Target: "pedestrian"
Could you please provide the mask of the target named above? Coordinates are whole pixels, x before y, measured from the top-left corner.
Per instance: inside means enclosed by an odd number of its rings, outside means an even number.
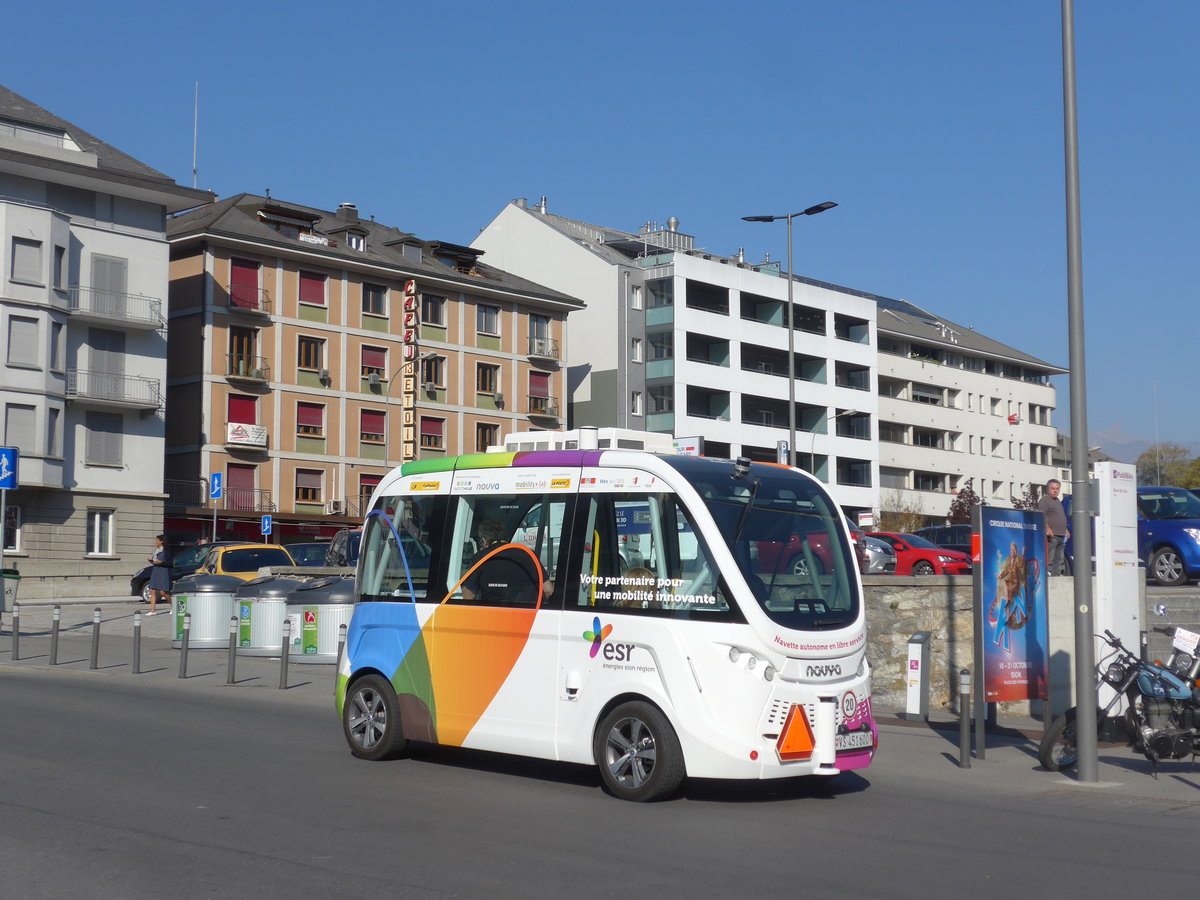
[[[1061,484],[1057,479],[1051,479],[1046,483],[1044,492],[1037,504],[1037,510],[1043,513],[1045,521],[1045,532],[1047,544],[1047,574],[1051,576],[1066,575],[1066,568],[1064,546],[1065,540],[1069,538],[1069,532],[1066,515],[1060,498]]]
[[[155,551],[148,559],[151,565],[151,571],[149,584],[150,590],[150,610],[148,615],[152,616],[157,614],[157,605],[161,595],[169,604],[171,599],[170,594],[170,563],[165,546],[165,536],[160,534],[155,537]]]

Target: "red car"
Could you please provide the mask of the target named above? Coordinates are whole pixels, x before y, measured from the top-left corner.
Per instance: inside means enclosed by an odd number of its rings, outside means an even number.
[[[971,574],[971,565],[970,558],[962,552],[944,549],[921,537],[913,534],[872,532],[867,534],[891,545],[895,551],[897,560],[895,575],[960,575]]]

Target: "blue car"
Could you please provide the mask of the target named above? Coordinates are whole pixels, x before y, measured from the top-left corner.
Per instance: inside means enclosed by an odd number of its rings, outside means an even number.
[[[1200,578],[1200,497],[1181,487],[1138,487],[1137,492],[1138,518],[1138,543],[1139,555],[1146,565],[1150,576],[1158,585],[1175,586]]]

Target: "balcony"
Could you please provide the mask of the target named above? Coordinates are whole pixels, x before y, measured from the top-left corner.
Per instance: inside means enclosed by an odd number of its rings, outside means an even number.
[[[533,396],[528,396],[528,416],[542,418],[559,419],[559,404],[556,398]]]
[[[223,489],[222,497],[214,502],[218,509],[228,511],[239,511],[265,513],[271,513],[276,511],[276,506],[273,502],[271,492],[265,490],[238,488],[231,488],[227,486]]]
[[[528,337],[528,354],[529,358],[559,362],[561,358],[559,348],[559,343],[556,339],[544,337]]]
[[[201,507],[207,505],[207,501],[204,482],[196,480],[187,480],[165,479],[164,484],[164,492],[167,496],[166,505],[174,507]]]
[[[159,380],[154,378],[75,369],[67,369],[66,399],[101,405],[134,408],[142,410],[154,410],[163,406]]]
[[[266,358],[235,353],[227,354],[226,378],[261,383],[267,383],[270,379],[270,369]]]
[[[122,293],[79,286],[69,288],[69,306],[72,316],[79,319],[107,324],[119,324],[129,328],[152,330],[163,330],[166,325],[162,312],[162,300],[137,294]]]
[[[266,289],[241,285],[231,285],[227,287],[228,293],[227,309],[232,313],[244,313],[252,315],[271,315],[271,300]]]

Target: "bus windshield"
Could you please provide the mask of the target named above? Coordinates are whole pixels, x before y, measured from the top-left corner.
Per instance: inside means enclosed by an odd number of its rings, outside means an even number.
[[[859,614],[858,573],[854,556],[840,528],[841,513],[818,486],[802,475],[778,466],[752,464],[740,476],[734,463],[685,457],[667,458],[698,490],[719,528],[760,608],[778,625],[797,630],[824,630],[844,627],[855,622]]]

